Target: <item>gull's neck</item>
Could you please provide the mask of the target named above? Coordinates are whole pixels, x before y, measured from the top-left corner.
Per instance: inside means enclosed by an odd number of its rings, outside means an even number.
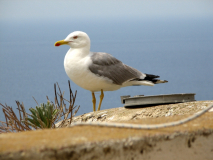
[[[79,58],[83,58],[87,56],[90,52],[90,47],[88,46],[84,46],[86,47],[76,48],[70,48],[68,52],[66,53],[68,54],[72,54],[72,56],[79,57]]]

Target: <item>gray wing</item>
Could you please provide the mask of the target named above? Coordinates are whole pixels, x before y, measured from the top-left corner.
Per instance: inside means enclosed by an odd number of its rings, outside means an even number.
[[[121,85],[125,82],[136,78],[140,79],[145,77],[145,74],[144,74],[137,70],[124,64],[120,61],[109,54],[105,53],[97,52],[91,56],[92,62],[93,63],[89,66],[89,70],[96,75],[106,77],[112,80],[114,84]]]

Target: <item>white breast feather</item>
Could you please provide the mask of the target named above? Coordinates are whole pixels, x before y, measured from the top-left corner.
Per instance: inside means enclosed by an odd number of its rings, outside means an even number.
[[[96,91],[100,91],[102,89],[105,91],[111,91],[119,89],[122,86],[114,84],[113,84],[111,80],[105,77],[101,77],[92,73],[88,68],[89,64],[93,63],[89,55],[83,58],[81,57],[75,56],[76,53],[69,53],[69,50],[65,57],[64,62],[64,64],[65,70],[68,76],[74,83],[83,88],[94,92]]]

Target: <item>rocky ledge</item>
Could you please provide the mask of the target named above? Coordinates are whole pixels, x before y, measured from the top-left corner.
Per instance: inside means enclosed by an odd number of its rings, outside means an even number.
[[[118,160],[133,160],[142,159],[150,160],[161,159],[186,160],[190,159],[197,160],[213,159],[213,112],[211,111],[194,120],[179,126],[151,130],[147,130],[120,128],[92,126],[79,126],[56,129],[50,129],[31,131],[16,133],[6,133],[0,135],[0,159],[10,160],[17,159],[23,160],[25,159],[64,160],[68,159],[77,160],[99,160],[103,159]],[[97,121],[129,123],[146,124],[156,124],[175,121],[185,118],[207,107],[208,105],[213,103],[213,101],[197,101],[193,102],[165,105],[162,105],[150,107],[130,109],[126,109],[122,107],[88,113],[74,118],[75,122]]]

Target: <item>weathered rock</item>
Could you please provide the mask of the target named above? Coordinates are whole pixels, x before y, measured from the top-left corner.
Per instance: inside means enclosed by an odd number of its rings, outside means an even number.
[[[0,159],[10,160],[17,159],[23,159],[60,160],[64,160],[68,159],[73,160],[91,160],[89,159],[99,160],[103,159],[118,160],[144,159],[149,160],[160,159],[187,160],[191,159],[196,160],[213,160],[213,112],[209,112],[196,119],[180,126],[151,130],[146,130],[119,128],[91,126],[76,126],[71,128],[49,129],[16,133],[8,133],[0,135]],[[96,112],[95,114],[91,113],[78,117],[80,121],[87,117],[86,121],[90,120],[105,121],[113,121],[116,117],[118,122],[124,121],[128,123],[153,124],[169,122],[179,120],[187,117],[191,114],[208,106],[212,101],[205,101],[201,102],[194,102],[171,105],[167,105],[145,108],[129,109],[119,108]],[[146,118],[142,117],[146,114]],[[168,116],[164,116],[168,113]],[[101,116],[98,118],[95,116]],[[123,116],[127,118],[122,118]]]
[[[193,101],[195,102],[179,103],[175,104],[159,105],[147,107],[139,108],[133,108],[133,109],[121,107],[104,110],[89,113],[74,117],[72,122],[94,122],[98,121],[105,122],[119,122],[133,120],[148,118],[166,117],[168,116],[181,115],[192,114],[206,108],[209,104],[213,103],[213,101]],[[61,123],[59,121],[59,123],[57,125]],[[67,125],[69,125],[68,122]]]

